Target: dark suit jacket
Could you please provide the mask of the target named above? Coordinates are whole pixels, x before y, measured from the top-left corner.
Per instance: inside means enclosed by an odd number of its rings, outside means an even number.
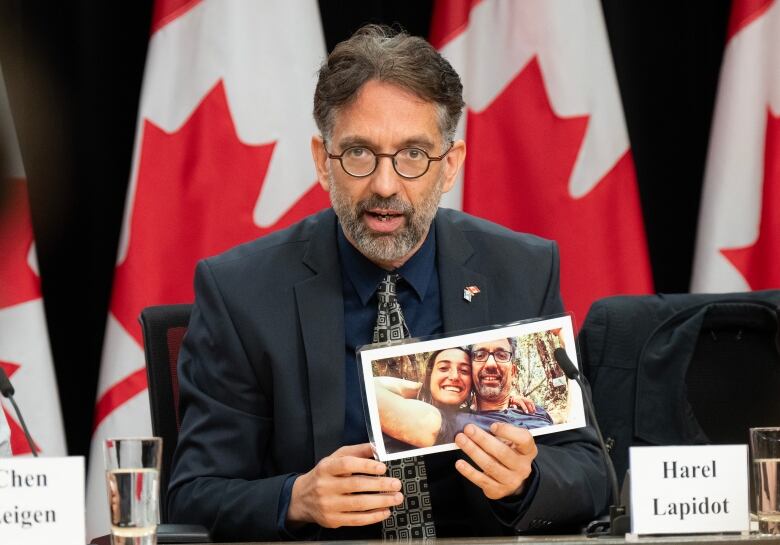
[[[317,462],[341,446],[345,414],[344,329],[341,274],[336,239],[337,219],[329,209],[272,235],[245,244],[198,264],[195,281],[196,302],[179,359],[180,400],[183,417],[169,491],[169,510],[171,521],[205,524],[218,540],[279,540],[277,517],[282,486],[289,475],[309,471]],[[551,242],[511,231],[459,212],[441,209],[435,219],[442,314],[445,333],[561,312],[557,247]],[[486,499],[479,489],[462,479],[453,468],[431,492],[436,521],[460,519],[461,528],[477,535],[496,535],[586,522],[604,509],[608,488],[592,430],[585,429],[540,436],[535,469],[539,478],[536,492],[509,510]],[[482,290],[470,303],[463,300],[463,288],[474,284]],[[448,517],[446,501],[437,508],[437,495],[459,509]],[[348,531],[321,535],[325,538],[348,537]],[[442,522],[441,536],[449,533]]]

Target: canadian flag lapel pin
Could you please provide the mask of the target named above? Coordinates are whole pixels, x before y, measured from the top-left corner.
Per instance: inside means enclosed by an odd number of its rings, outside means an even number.
[[[480,289],[475,285],[471,285],[464,288],[463,293],[463,299],[468,302],[471,302],[473,297],[480,293]]]

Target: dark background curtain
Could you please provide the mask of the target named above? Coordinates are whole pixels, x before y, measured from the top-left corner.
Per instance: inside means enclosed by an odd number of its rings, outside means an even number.
[[[28,179],[46,313],[70,453],[85,455],[88,451],[103,336],[132,155],[135,126],[153,0],[124,2],[17,0],[0,0],[0,55]],[[729,1],[681,2],[601,0],[608,31],[635,161],[656,289],[660,292],[686,292],[689,284],[703,169],[729,10]],[[365,22],[399,24],[410,33],[427,36],[433,1],[403,2],[388,0],[319,1],[328,50]]]

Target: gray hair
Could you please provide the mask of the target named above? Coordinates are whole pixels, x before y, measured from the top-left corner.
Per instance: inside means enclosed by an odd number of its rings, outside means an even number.
[[[517,346],[517,337],[510,337],[506,339],[510,347],[510,351],[512,355],[512,359],[514,360],[516,356]],[[472,354],[476,345],[485,344],[481,342],[477,342],[468,346],[468,350],[469,354]],[[500,340],[502,339],[497,339]]]
[[[452,140],[464,106],[460,77],[447,60],[425,40],[391,28],[387,26],[370,24],[362,27],[349,39],[338,44],[320,67],[314,98],[314,118],[324,139],[328,141],[331,137],[335,115],[342,108],[351,104],[355,100],[360,89],[366,82],[373,80],[394,84],[426,101],[434,103],[437,109],[441,134],[445,142]]]

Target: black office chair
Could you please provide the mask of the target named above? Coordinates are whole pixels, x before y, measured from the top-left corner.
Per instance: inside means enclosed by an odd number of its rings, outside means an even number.
[[[162,522],[167,522],[167,507],[166,497],[173,452],[178,439],[179,424],[177,362],[180,347],[189,322],[192,305],[184,304],[147,307],[140,314],[139,321],[142,326],[153,434],[163,438],[163,452],[160,482],[160,510]]]
[[[578,337],[584,373],[591,385],[595,410],[619,478],[623,477],[628,466],[628,447],[636,445],[674,445],[748,443],[748,427],[778,424],[780,417],[780,320],[780,289],[759,292],[720,294],[688,294],[610,297],[593,303]]]
[[[180,420],[178,404],[179,396],[177,369],[178,354],[189,322],[192,304],[154,306],[145,308],[139,317],[143,335],[153,434],[163,439],[163,451],[159,486],[160,522],[157,532],[157,543],[210,543],[211,539],[205,527],[193,525],[170,524],[167,515],[167,492],[173,455],[178,439]],[[90,545],[110,545],[110,535],[94,538]]]
[[[202,526],[170,524],[167,511],[167,492],[173,455],[178,439],[180,425],[177,365],[178,355],[189,321],[192,304],[149,306],[141,312],[139,319],[143,333],[153,434],[163,438],[163,452],[161,464],[160,487],[160,516],[161,524],[158,528],[158,543],[197,543],[210,541],[208,531]]]

